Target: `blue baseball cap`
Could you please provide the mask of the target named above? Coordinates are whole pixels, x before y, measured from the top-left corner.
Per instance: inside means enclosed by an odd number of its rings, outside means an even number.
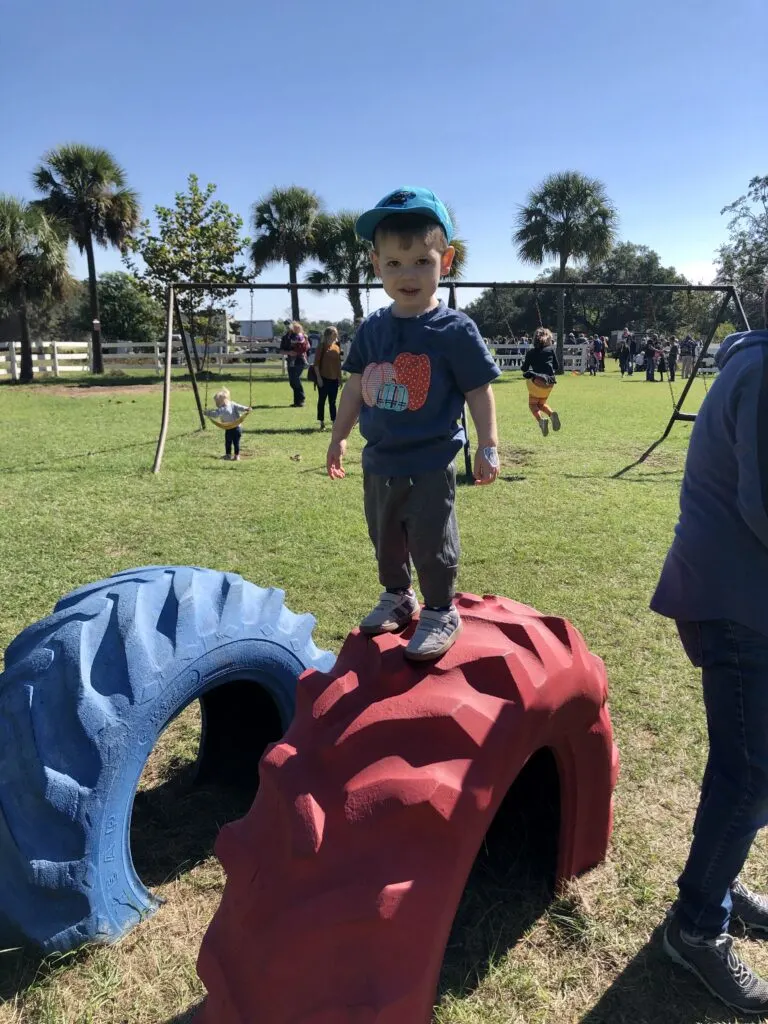
[[[361,215],[356,222],[356,233],[363,238],[373,243],[375,229],[384,218],[400,213],[414,213],[421,214],[437,222],[443,229],[449,242],[454,234],[453,223],[446,207],[436,195],[430,190],[418,187],[401,187],[389,193],[372,208]]]

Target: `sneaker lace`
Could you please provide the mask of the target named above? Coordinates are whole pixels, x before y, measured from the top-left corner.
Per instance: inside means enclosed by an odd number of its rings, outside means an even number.
[[[718,941],[717,945],[720,946],[722,941],[721,953],[724,957],[729,973],[738,986],[743,990],[748,988],[750,984],[754,979],[754,974],[745,962],[740,959],[733,947],[733,937],[727,936]]]

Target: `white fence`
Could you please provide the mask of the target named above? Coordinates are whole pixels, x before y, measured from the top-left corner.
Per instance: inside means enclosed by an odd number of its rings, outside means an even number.
[[[91,341],[58,341],[33,342],[33,374],[58,376],[70,373],[88,373],[92,364]],[[248,369],[252,364],[270,361],[281,363],[285,360],[274,343],[252,341],[248,338],[238,338],[228,347],[220,343],[209,346],[208,351],[198,341],[198,349],[201,359],[207,356],[207,364],[210,369]],[[105,342],[101,343],[105,372],[143,369],[153,371],[159,375],[163,373],[165,361],[165,341],[143,343],[124,341]],[[19,380],[21,368],[21,344],[16,341],[0,345],[0,379]],[[174,336],[172,363],[183,364],[185,360],[180,336]]]
[[[521,369],[525,356],[531,346],[522,346],[515,344],[497,344],[489,342],[494,352],[495,361],[501,370],[517,370]],[[565,345],[563,350],[564,356],[564,372],[573,372],[584,373],[587,369],[588,346],[584,344]]]
[[[57,376],[72,372],[83,373],[90,369],[90,342],[56,341],[32,344],[33,375],[49,374]],[[11,380],[18,380],[21,369],[21,343],[16,341],[0,346],[0,379],[10,377]]]

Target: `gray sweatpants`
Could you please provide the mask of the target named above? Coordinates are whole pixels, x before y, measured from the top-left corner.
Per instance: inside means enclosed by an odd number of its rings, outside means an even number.
[[[438,608],[450,605],[455,594],[460,546],[455,510],[456,465],[451,463],[448,467],[410,477],[387,477],[364,473],[364,508],[370,537],[376,551],[380,583],[387,589],[409,588],[412,580],[410,562],[414,564],[426,606]]]

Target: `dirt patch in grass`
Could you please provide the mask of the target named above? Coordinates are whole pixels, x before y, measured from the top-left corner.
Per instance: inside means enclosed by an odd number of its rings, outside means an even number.
[[[82,397],[111,395],[146,394],[162,391],[162,382],[148,384],[104,385],[84,385],[76,383],[69,385],[54,385],[46,386],[44,390],[38,390],[38,394],[45,395],[63,396],[78,398]]]

